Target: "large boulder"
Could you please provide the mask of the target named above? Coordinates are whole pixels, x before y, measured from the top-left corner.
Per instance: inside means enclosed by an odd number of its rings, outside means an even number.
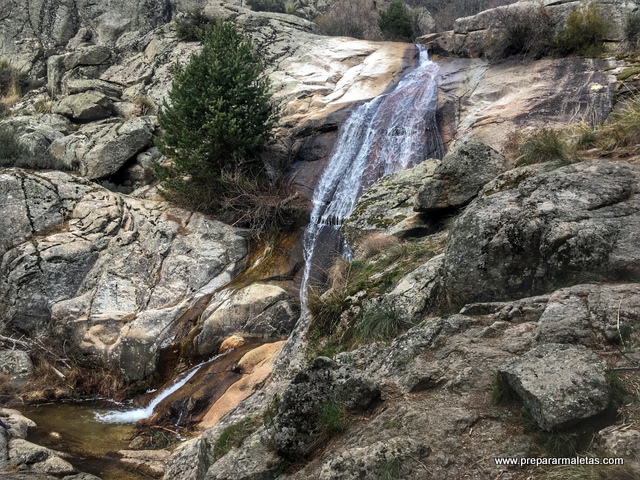
[[[0,287],[2,320],[8,328],[29,335],[40,332],[54,319],[58,334],[71,341],[83,352],[106,364],[119,366],[132,378],[141,378],[155,371],[160,348],[170,343],[179,329],[179,320],[201,304],[235,275],[246,254],[246,242],[238,230],[200,215],[172,208],[165,204],[122,197],[79,178],[57,172],[36,175],[8,169],[0,177],[0,218],[11,219],[11,228],[0,229]]]
[[[386,235],[407,236],[417,231],[422,232],[429,229],[425,222],[413,212],[415,205],[415,197],[420,188],[431,179],[441,161],[434,159],[429,159],[412,168],[396,172],[381,178],[372,184],[361,197],[352,212],[343,224],[341,231],[352,248],[358,249],[359,242],[366,236],[376,233]]]
[[[21,145],[30,156],[42,156],[48,149],[52,142],[74,132],[73,124],[66,118],[60,115],[54,114],[36,114],[32,115],[17,115],[1,122],[0,128],[5,129],[11,129]]]
[[[543,344],[500,367],[499,372],[510,387],[515,391],[540,427],[545,430],[560,428],[601,413],[609,406],[610,399],[609,388],[605,377],[606,365],[591,351],[585,347],[559,344]]]
[[[50,53],[63,48],[81,32],[85,40],[89,39],[98,44],[113,46],[120,37],[130,35],[141,36],[153,29],[169,21],[172,15],[172,2],[168,0],[151,0],[141,3],[118,0],[109,0],[102,2],[96,2],[92,0],[35,0],[27,2],[23,0],[7,0],[3,5],[3,13],[0,19],[0,59],[7,59],[20,69],[28,70],[37,65],[43,53]]]
[[[52,156],[71,169],[77,169],[79,174],[89,179],[96,179],[106,177],[115,173],[129,160],[142,150],[151,145],[155,126],[153,120],[147,117],[141,117],[121,122],[91,124],[83,127],[76,133],[55,140],[51,145],[49,151]]]
[[[599,162],[584,162],[535,175],[506,190],[495,193],[490,192],[473,202],[457,220],[450,231],[443,269],[444,290],[450,303],[460,305],[473,302],[511,299],[551,291],[560,283],[578,283],[588,277],[615,280],[637,277],[640,273],[640,247],[636,240],[640,230],[639,167],[626,164]]]
[[[22,350],[4,350],[0,349],[0,373],[3,373],[9,376],[10,384],[14,387],[19,387],[23,385],[28,381],[32,379],[34,369],[33,364],[28,353]]]
[[[550,296],[536,327],[536,341],[543,343],[577,343],[592,347],[598,343],[625,344],[634,331],[640,331],[640,284],[588,284],[575,286],[558,290]]]
[[[591,124],[603,123],[612,109],[618,82],[614,68],[619,64],[613,59],[589,59],[575,58],[545,59],[523,63],[520,59],[508,59],[502,62],[492,63],[486,59],[440,58],[438,113],[441,120],[439,127],[445,143],[470,139],[482,142],[501,152],[508,151],[521,136],[542,128],[560,129],[569,124],[584,121]]]
[[[299,309],[296,299],[279,286],[255,283],[239,290],[225,290],[217,294],[202,314],[201,330],[194,340],[195,349],[199,355],[206,356],[216,352],[223,339],[229,335],[235,333],[266,338],[277,338],[287,336],[293,328],[299,316]]]
[[[380,398],[380,390],[371,380],[345,366],[341,366],[326,357],[318,357],[308,369],[297,374],[283,393],[272,426],[272,438],[278,453],[290,459],[308,458],[324,433],[320,421],[320,412],[327,404],[353,412],[364,412]]]
[[[456,148],[445,156],[434,172],[433,177],[423,184],[417,194],[414,209],[419,212],[430,213],[436,213],[462,207],[470,202],[479,192],[482,187],[507,169],[507,159],[495,150],[479,142],[469,141],[456,146]]]
[[[91,90],[65,97],[57,104],[53,108],[53,113],[63,115],[77,121],[93,121],[107,118],[113,114],[113,104],[111,100],[101,92]]]

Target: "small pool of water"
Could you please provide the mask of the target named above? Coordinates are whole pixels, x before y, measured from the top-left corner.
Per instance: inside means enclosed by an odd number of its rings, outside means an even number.
[[[113,404],[105,402],[85,402],[76,404],[68,403],[43,405],[25,408],[23,414],[37,423],[38,427],[30,430],[27,439],[31,442],[70,454],[72,458],[68,459],[78,470],[96,475],[105,480],[141,480],[149,477],[126,468],[117,459],[116,451],[128,448],[129,442],[135,431],[135,424],[108,424],[97,421],[95,417],[96,410],[104,412],[113,408]]]

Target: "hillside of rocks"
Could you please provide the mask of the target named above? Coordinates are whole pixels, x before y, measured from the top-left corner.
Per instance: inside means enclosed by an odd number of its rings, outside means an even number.
[[[449,154],[379,179],[365,192],[341,229],[355,258],[337,261],[329,283],[318,288],[309,329],[300,331],[301,228],[271,244],[256,242],[251,232],[165,202],[153,181],[153,163],[167,161],[153,144],[160,133],[156,116],[169,90],[175,62],[186,63],[201,43],[179,38],[178,25],[193,12],[236,23],[264,56],[275,100],[282,106],[277,142],[262,155],[266,164],[287,171],[289,183],[308,202],[334,147],[339,127],[357,105],[385,92],[417,64],[417,45],[323,36],[315,23],[293,15],[252,11],[235,4],[206,0],[155,0],[148,3],[10,0],[0,15],[0,58],[26,74],[35,88],[13,103],[0,121],[0,129],[10,130],[26,153],[0,170],[0,367],[4,381],[0,397],[0,466],[3,478],[92,479],[65,460],[65,454],[26,441],[26,431],[34,425],[18,411],[28,403],[71,399],[70,364],[117,374],[124,384],[161,389],[187,368],[232,349],[222,365],[199,372],[185,389],[166,399],[130,442],[147,473],[168,480],[288,478],[351,479],[526,479],[582,478],[629,479],[640,477],[640,245],[640,165],[635,147],[581,149],[571,158],[521,165],[514,144],[543,129],[607,125],[636,92],[636,59],[622,51],[625,17],[639,9],[635,2],[601,1],[596,4],[613,12],[606,52],[598,57],[496,58],[488,46],[505,8],[530,8],[526,1],[457,20],[453,31],[423,37],[439,67],[437,124]],[[624,458],[624,465],[506,466],[496,464],[494,458]],[[394,334],[360,337],[354,332],[363,319],[399,325]],[[179,433],[173,444],[153,454],[148,432],[155,427]],[[542,2],[560,23],[585,2]],[[45,357],[53,369],[51,385],[41,384]]]

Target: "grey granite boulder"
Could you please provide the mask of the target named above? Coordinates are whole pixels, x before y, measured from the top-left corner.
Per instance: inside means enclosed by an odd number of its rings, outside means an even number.
[[[198,214],[171,207],[165,203],[140,200],[115,194],[83,179],[58,172],[34,174],[18,170],[6,170],[0,176],[0,221],[5,218],[6,228],[0,228],[0,321],[5,329],[29,336],[39,332],[53,321],[55,329],[47,333],[74,343],[84,353],[107,365],[118,366],[131,378],[141,378],[155,371],[160,349],[176,338],[180,318],[231,280],[241,266],[246,254],[246,241],[236,229]]]
[[[104,119],[110,117],[113,112],[113,103],[107,96],[102,93],[97,91],[91,90],[65,97],[53,107],[53,113],[63,115],[77,121],[92,121]]]
[[[534,175],[507,189],[478,199],[468,206],[450,230],[443,269],[444,290],[451,304],[504,300],[539,294],[555,290],[560,283],[582,283],[588,278],[616,281],[640,276],[640,245],[637,241],[640,230],[640,166],[603,162],[585,162]]]
[[[344,223],[341,230],[351,247],[357,251],[359,250],[359,242],[365,237],[374,233],[386,235],[406,236],[417,230],[424,230],[428,228],[420,217],[414,212],[415,200],[416,195],[421,186],[429,182],[441,161],[434,159],[428,159],[413,168],[396,172],[382,178],[373,183],[362,196],[349,216]]]
[[[34,369],[33,364],[28,353],[22,350],[0,350],[0,372],[8,375],[12,386],[18,387],[23,385],[32,378]]]
[[[457,146],[454,150],[447,154],[435,170],[432,178],[425,182],[418,192],[414,209],[419,212],[431,213],[453,208],[457,208],[467,204],[476,196],[482,187],[507,169],[507,161],[505,157],[490,147],[478,142],[469,141]]]
[[[609,406],[610,398],[609,387],[605,378],[606,366],[592,351],[582,346],[558,344],[543,344],[499,367],[499,373],[516,393],[541,428],[548,431],[566,426],[601,413]]]
[[[106,177],[115,173],[129,160],[142,150],[151,144],[155,126],[153,120],[147,117],[142,117],[122,122],[88,124],[75,133],[55,140],[50,147],[50,154],[72,169],[77,169],[79,174],[89,179],[96,179]]]
[[[256,283],[238,290],[226,289],[216,294],[201,316],[201,330],[194,340],[195,349],[199,355],[206,356],[216,352],[221,342],[228,336],[235,333],[243,335],[270,338],[285,337],[291,332],[299,316],[299,308],[297,304],[297,299],[280,287],[273,285]]]
[[[318,357],[308,369],[297,374],[282,395],[272,427],[272,438],[278,453],[289,459],[297,459],[307,457],[311,454],[323,434],[319,419],[321,410],[326,405],[332,404],[353,412],[363,412],[373,405],[380,397],[380,390],[372,381],[348,367],[339,365],[326,357]]]

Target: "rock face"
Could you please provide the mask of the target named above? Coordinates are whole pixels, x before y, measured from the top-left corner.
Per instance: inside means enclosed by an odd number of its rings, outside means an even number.
[[[79,33],[82,40],[90,39],[102,45],[113,45],[124,33],[141,35],[171,19],[172,2],[168,0],[151,0],[142,4],[119,0],[110,0],[106,2],[94,2],[90,0],[58,0],[50,1],[38,0],[27,3],[21,0],[9,0],[3,4],[3,14],[0,18],[3,33],[0,37],[0,57],[7,58],[16,66],[27,71],[42,54],[63,47]],[[24,40],[16,43],[12,40],[19,37]]]
[[[550,24],[558,31],[564,27],[570,14],[575,11],[586,7],[586,2],[578,0],[559,1],[553,0],[546,0],[541,2],[522,0],[512,4],[486,10],[472,16],[459,18],[455,21],[453,31],[426,36],[424,40],[435,49],[462,56],[477,57],[484,55],[491,57],[499,53],[499,43],[494,39],[504,31],[508,24],[513,22],[512,18],[533,18],[541,12],[549,17]],[[601,16],[605,17],[609,25],[606,37],[607,41],[620,42],[625,39],[625,30],[628,16],[636,11],[638,7],[637,2],[621,0],[597,0],[588,2],[588,6],[597,8]]]
[[[423,185],[429,182],[441,161],[434,159],[428,159],[415,167],[390,174],[374,182],[361,197],[350,215],[344,223],[341,231],[352,248],[358,249],[359,242],[365,237],[373,233],[379,233],[387,236],[394,235],[402,237],[430,230],[428,224],[414,212],[416,194]]]
[[[637,179],[640,171],[636,166],[622,164],[585,162],[534,175],[511,189],[479,198],[468,207],[451,229],[443,270],[444,287],[449,301],[457,304],[514,298],[550,291],[559,282],[575,282],[587,275],[614,280],[637,277],[640,273],[640,250],[634,239],[640,225]]]
[[[543,344],[502,366],[499,371],[510,387],[514,389],[537,423],[544,430],[552,430],[598,414],[607,408],[610,400],[608,387],[605,377],[605,365],[594,353],[584,347],[558,344]]]
[[[28,381],[32,379],[34,369],[29,355],[27,352],[20,350],[0,350],[0,373],[3,373],[9,376],[12,387],[19,387]]]
[[[52,142],[49,150],[50,154],[71,169],[78,170],[79,174],[89,179],[98,179],[114,174],[129,160],[146,147],[151,145],[155,126],[155,119],[143,117],[121,122],[87,125],[74,134],[59,138]]]
[[[83,121],[93,121],[108,118],[113,113],[113,105],[110,99],[105,95],[96,91],[87,91],[85,92],[72,95],[66,97],[53,107],[53,113],[64,115],[74,120]]]
[[[162,204],[122,197],[80,179],[61,173],[29,174],[24,172],[7,170],[0,177],[0,217],[12,224],[0,230],[2,262],[0,269],[3,320],[15,331],[32,334],[45,328],[51,320],[86,353],[107,364],[120,366],[131,378],[141,378],[154,371],[159,349],[172,339],[181,317],[200,299],[229,281],[240,266],[246,253],[246,243],[236,230],[218,222]]]
[[[224,338],[233,333],[266,338],[277,338],[286,336],[290,333],[299,316],[299,310],[296,299],[279,286],[264,284],[253,284],[237,291],[225,290],[216,295],[202,314],[201,331],[194,340],[196,351],[201,356],[206,357],[217,351],[220,344]]]
[[[323,433],[320,418],[322,408],[331,405],[341,407],[354,412],[366,411],[380,396],[380,391],[371,381],[344,367],[340,366],[328,358],[318,357],[308,370],[298,374],[284,392],[272,425],[273,433],[272,437],[279,454],[291,459],[308,457]]]
[[[419,212],[434,213],[462,207],[473,199],[484,185],[506,170],[507,166],[506,158],[491,148],[478,142],[466,142],[456,145],[455,149],[446,155],[435,170],[432,178],[423,184],[417,194],[414,209]]]
[[[485,59],[455,59],[439,58],[440,68],[438,112],[441,118],[440,131],[445,142],[474,139],[504,153],[517,136],[542,128],[558,128],[583,121],[594,126],[603,123],[612,108],[617,81],[615,68],[618,64],[610,59],[579,59],[575,58],[547,59],[536,61],[506,60],[499,63],[492,63]]]
[[[598,341],[624,344],[640,317],[640,285],[636,284],[597,285],[586,284],[559,290],[552,294],[543,313],[540,317],[536,330],[536,339],[541,342],[574,343],[592,346]]]

